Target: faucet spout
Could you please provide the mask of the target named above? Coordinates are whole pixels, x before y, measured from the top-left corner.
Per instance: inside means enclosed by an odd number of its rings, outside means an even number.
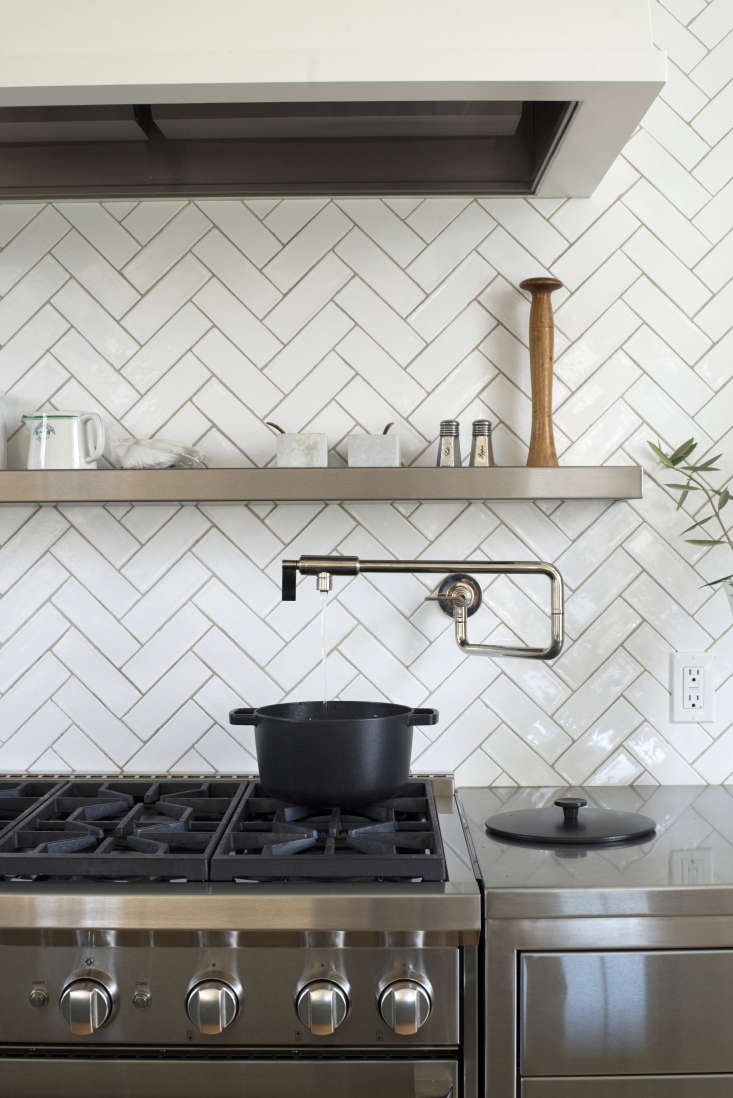
[[[359,559],[355,557],[337,556],[330,556],[322,557],[305,555],[295,560],[286,559],[282,561],[282,601],[296,601],[296,587],[298,574],[316,576],[318,589],[322,591],[331,589],[331,584],[326,585],[328,580],[324,577],[331,577],[335,575],[357,575],[361,569]]]

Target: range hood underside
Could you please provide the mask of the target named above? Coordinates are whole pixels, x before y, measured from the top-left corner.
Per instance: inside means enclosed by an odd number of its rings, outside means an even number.
[[[0,199],[238,196],[300,194],[534,194],[578,104],[567,101],[457,101],[262,103],[180,104],[127,107],[121,106],[0,108]]]
[[[175,4],[136,0],[23,0],[19,19],[12,0],[0,0],[8,12],[0,39],[0,199],[297,194],[536,194],[542,197],[590,196],[629,140],[666,80],[665,56],[652,43],[649,0],[615,0],[611,5],[584,0],[462,0],[448,7],[443,0],[372,0],[367,4],[333,0],[206,0],[176,0]],[[32,110],[61,112],[32,124]]]

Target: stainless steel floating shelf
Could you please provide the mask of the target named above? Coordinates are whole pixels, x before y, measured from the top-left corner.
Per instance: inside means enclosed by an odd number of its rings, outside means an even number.
[[[589,467],[500,467],[489,469],[384,468],[378,469],[354,468],[303,469],[247,468],[148,471],[82,470],[0,471],[0,503],[57,503],[241,501],[407,501],[440,500],[625,499],[642,497],[642,470],[638,465]]]

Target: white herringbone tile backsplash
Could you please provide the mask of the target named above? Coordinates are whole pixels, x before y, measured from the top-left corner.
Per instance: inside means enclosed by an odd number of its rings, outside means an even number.
[[[167,437],[200,447],[211,466],[270,464],[275,440],[262,420],[328,432],[334,463],[344,463],[347,434],[396,422],[407,463],[433,464],[440,418],[493,418],[497,463],[524,464],[529,434],[528,300],[516,287],[521,278],[551,272],[567,287],[557,294],[556,438],[563,464],[642,463],[647,470],[645,499],[636,502],[449,504],[0,506],[0,771],[250,771],[255,765],[251,732],[226,726],[230,706],[320,696],[318,596],[308,583],[293,605],[279,601],[279,561],[303,552],[436,557],[545,558],[558,564],[567,583],[567,646],[551,665],[460,657],[447,622],[415,576],[337,581],[328,611],[329,689],[333,695],[438,706],[441,723],[416,733],[415,767],[454,771],[462,784],[694,783],[733,780],[733,619],[724,594],[701,586],[727,569],[721,550],[694,550],[679,538],[690,514],[678,510],[646,448],[651,437],[673,446],[694,433],[703,453],[723,451],[724,476],[733,470],[733,148],[733,10],[729,0],[668,0],[654,11],[659,42],[670,54],[670,82],[592,200],[358,199],[0,204],[0,389],[9,393],[12,466],[25,461],[19,413],[44,407],[98,410],[124,434]],[[474,628],[485,638],[538,643],[546,637],[545,586],[495,580]],[[718,722],[680,726],[668,720],[669,653],[674,649],[712,650],[718,678]]]

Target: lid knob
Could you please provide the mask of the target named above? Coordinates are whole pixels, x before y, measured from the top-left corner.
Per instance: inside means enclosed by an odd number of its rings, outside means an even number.
[[[587,800],[580,798],[559,798],[553,802],[555,805],[562,808],[564,816],[563,822],[563,826],[568,827],[577,827],[579,820],[579,810],[587,805]]]

